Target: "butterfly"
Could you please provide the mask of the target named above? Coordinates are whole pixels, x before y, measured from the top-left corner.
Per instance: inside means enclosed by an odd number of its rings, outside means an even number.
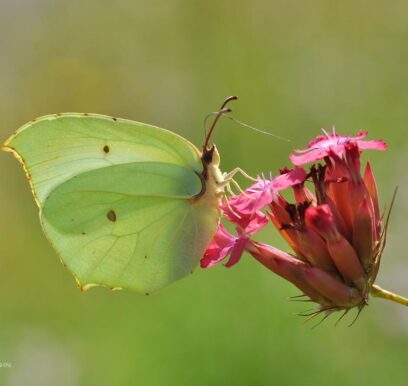
[[[34,120],[23,126],[4,143],[3,150],[13,153],[23,166],[40,213],[40,220],[44,233],[64,264],[74,276],[79,287],[84,290],[97,285],[117,289],[128,289],[147,294],[160,289],[191,273],[198,263],[216,232],[221,216],[220,205],[225,194],[223,190],[237,170],[223,175],[219,168],[220,158],[217,148],[209,142],[214,127],[221,115],[232,110],[225,107],[227,103],[238,98],[229,96],[218,111],[201,151],[186,139],[170,131],[143,123],[94,114],[65,113],[45,116]]]

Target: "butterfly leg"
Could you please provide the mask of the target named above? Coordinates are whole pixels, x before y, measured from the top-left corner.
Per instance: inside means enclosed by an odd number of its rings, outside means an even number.
[[[239,173],[246,178],[252,181],[257,182],[257,179],[253,177],[248,174],[242,169],[238,167],[234,169],[228,173],[224,174],[224,181],[229,181],[238,173]]]
[[[229,192],[232,192],[231,185],[232,184],[237,188],[238,192],[248,198],[251,198],[241,187],[238,182],[235,179],[231,179],[230,182],[231,183],[227,185],[227,189],[229,189]],[[235,195],[234,193],[231,195]]]
[[[241,219],[241,216],[237,213],[234,210],[231,206],[228,200],[228,198],[225,192],[219,192],[219,197],[221,197],[224,202],[226,206],[230,212],[231,213],[239,219]]]
[[[256,182],[257,180],[256,179],[252,177],[240,168],[236,168],[231,171],[231,172],[223,174],[223,180],[217,183],[218,188],[222,188],[226,187],[227,191],[232,195],[235,195],[231,188],[231,184],[232,184],[237,188],[239,193],[245,195],[243,196],[249,197],[245,192],[240,186],[237,181],[233,178],[235,174],[240,173],[245,177],[251,180]]]
[[[222,188],[228,185],[232,182],[236,185],[240,186],[238,184],[233,178],[238,172],[246,178],[251,180],[255,182],[258,180],[252,177],[240,168],[239,167],[234,169],[231,172],[223,174],[223,180],[218,182],[217,181],[217,186],[221,188]],[[239,190],[242,191],[242,190],[239,186]]]
[[[226,188],[228,193],[234,196],[236,195],[231,188],[231,183],[233,183],[237,188],[240,194],[242,194],[248,197],[249,197],[242,189],[238,183],[238,182],[233,179],[233,178],[229,178],[231,179],[221,181],[217,183],[217,186],[222,189]]]
[[[231,185],[232,184],[227,184],[225,187],[227,191],[231,196],[235,196],[237,194],[232,190]]]

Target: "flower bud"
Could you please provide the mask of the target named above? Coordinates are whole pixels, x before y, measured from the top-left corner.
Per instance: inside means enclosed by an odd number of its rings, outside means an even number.
[[[353,307],[361,303],[363,299],[357,290],[348,286],[335,278],[331,275],[320,269],[315,267],[310,267],[304,271],[304,276],[307,282],[316,290],[332,302],[340,307],[348,308]]]
[[[379,207],[378,192],[376,181],[370,164],[368,161],[365,170],[363,179],[373,203],[375,219],[374,221],[375,225],[376,232],[378,235],[381,221],[381,216]]]
[[[253,243],[249,250],[250,253],[262,264],[273,272],[284,278],[292,283],[302,291],[306,295],[315,302],[328,306],[332,303],[326,299],[308,283],[304,276],[304,270],[308,268],[305,264],[294,257],[274,247],[260,243]]]
[[[356,213],[353,229],[353,245],[366,272],[370,272],[374,256],[374,242],[375,234],[374,215],[372,205],[371,206],[366,198],[361,203]]]
[[[320,234],[326,241],[328,250],[338,270],[346,282],[353,282],[359,289],[364,290],[364,271],[357,255],[355,251],[348,241],[339,233],[334,222],[332,213],[328,205],[321,205],[317,207],[310,207],[306,212],[306,223],[308,224]]]

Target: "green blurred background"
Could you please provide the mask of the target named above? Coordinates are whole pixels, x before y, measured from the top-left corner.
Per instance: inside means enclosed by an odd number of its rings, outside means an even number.
[[[203,117],[217,108],[224,97],[235,93],[241,99],[233,104],[235,117],[257,127],[292,139],[290,144],[257,134],[224,119],[214,137],[222,156],[222,169],[226,171],[238,165],[252,174],[276,170],[288,163],[287,155],[293,147],[302,147],[324,127],[329,128],[335,123],[339,132],[352,133],[360,128],[369,130],[372,138],[383,137],[390,143],[389,152],[368,154],[374,165],[384,204],[389,201],[395,184],[401,187],[390,229],[389,243],[377,283],[408,295],[406,243],[408,206],[407,140],[408,100],[408,4],[404,1],[227,1],[162,0],[146,1],[124,0],[109,1],[0,0],[0,133],[2,141],[24,122],[45,114],[66,111],[95,112],[138,120],[173,130],[199,145],[203,143]],[[198,270],[194,275],[153,296],[145,297],[129,292],[114,292],[98,288],[82,294],[45,239],[39,226],[37,211],[21,168],[9,154],[0,154],[0,362],[10,362],[12,368],[0,368],[0,386],[124,385],[364,385],[407,385],[408,333],[408,310],[381,300],[373,300],[353,327],[348,328],[351,318],[334,328],[334,318],[313,329],[293,313],[309,308],[307,304],[289,302],[287,298],[299,292],[247,256],[230,270],[221,266],[208,270]],[[263,233],[263,240],[286,248],[272,228]]]

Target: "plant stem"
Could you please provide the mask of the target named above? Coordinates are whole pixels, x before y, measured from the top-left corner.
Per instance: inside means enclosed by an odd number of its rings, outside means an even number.
[[[373,297],[377,297],[385,299],[390,300],[403,305],[408,306],[408,299],[396,294],[389,291],[383,289],[379,286],[377,285],[373,285],[371,290],[371,294]]]

